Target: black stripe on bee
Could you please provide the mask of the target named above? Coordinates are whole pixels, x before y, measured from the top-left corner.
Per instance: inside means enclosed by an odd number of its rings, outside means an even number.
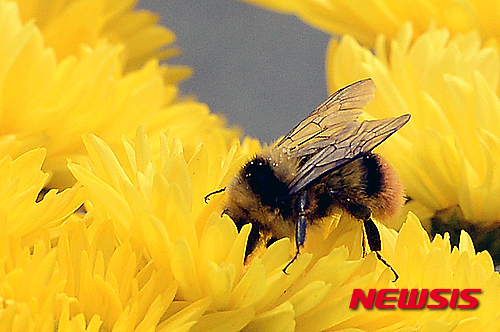
[[[362,158],[363,169],[366,171],[365,178],[366,183],[365,191],[366,195],[371,196],[381,192],[383,184],[383,174],[381,169],[380,160],[373,155],[374,154],[369,153]]]

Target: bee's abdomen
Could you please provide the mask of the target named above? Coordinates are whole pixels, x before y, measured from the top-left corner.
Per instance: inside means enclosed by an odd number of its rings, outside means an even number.
[[[365,193],[369,200],[369,204],[366,204],[372,211],[375,217],[387,218],[398,214],[403,204],[403,187],[394,169],[380,155],[371,153],[364,157],[362,161],[365,171]]]
[[[369,153],[364,156],[353,161],[328,175],[326,183],[328,184],[330,192],[333,198],[333,205],[338,204],[357,218],[361,218],[371,211],[375,217],[380,217],[385,218],[396,215],[399,211],[403,204],[403,188],[394,170],[379,154]]]

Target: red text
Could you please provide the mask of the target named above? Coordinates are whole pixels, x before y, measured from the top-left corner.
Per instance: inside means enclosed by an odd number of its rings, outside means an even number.
[[[481,293],[481,289],[464,289],[462,290],[456,289],[382,289],[378,290],[374,289],[369,289],[366,295],[362,289],[354,289],[351,298],[349,308],[356,309],[359,303],[366,309],[370,309],[374,307],[380,309],[392,309],[396,308],[405,309],[421,309],[425,308],[438,309],[450,308],[453,309],[471,309],[476,308],[479,304],[478,299],[470,294]]]

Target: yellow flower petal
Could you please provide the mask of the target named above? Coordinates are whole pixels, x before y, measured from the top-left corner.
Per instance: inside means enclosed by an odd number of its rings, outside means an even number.
[[[230,311],[223,311],[205,315],[201,317],[191,331],[196,332],[209,332],[213,331],[220,332],[234,332],[239,331],[245,327],[253,318],[255,314],[255,311],[253,307],[247,307],[238,310]]]
[[[288,302],[286,302],[271,310],[258,315],[245,327],[245,331],[275,331],[280,332],[295,331],[295,322],[293,318],[295,315],[292,304]]]
[[[378,34],[384,34],[390,39],[395,38],[405,22],[413,22],[415,31],[414,35],[415,39],[422,35],[432,23],[440,28],[447,27],[453,34],[470,32],[474,30],[479,30],[482,40],[487,41],[491,44],[496,44],[499,38],[498,29],[498,4],[495,0],[483,1],[468,0],[458,1],[437,1],[439,0],[402,2],[383,0],[367,0],[359,2],[354,2],[347,0],[334,0],[316,1],[244,0],[244,1],[283,13],[295,15],[311,25],[333,35],[341,35],[348,34],[353,36],[361,43],[369,47],[374,47]]]
[[[309,284],[303,288],[289,299],[290,303],[293,305],[294,311],[296,316],[300,316],[304,314],[321,303],[327,295],[331,287],[331,284],[327,284],[323,281],[314,281]]]
[[[121,44],[125,46],[125,52],[122,56],[122,60],[127,71],[136,70],[152,58],[167,59],[177,54],[179,50],[170,47],[176,36],[168,29],[157,24],[159,20],[157,15],[143,10],[139,11],[134,9],[136,1],[122,1],[90,0],[70,1],[63,3],[42,0],[40,1],[18,1],[23,22],[35,21],[42,33],[47,45],[53,48],[59,61],[69,56],[77,55],[82,47],[87,46],[96,48],[100,41],[107,40],[114,44]],[[186,67],[177,67],[169,68],[165,67],[166,71],[165,77],[169,77],[171,84],[190,75],[190,70]]]

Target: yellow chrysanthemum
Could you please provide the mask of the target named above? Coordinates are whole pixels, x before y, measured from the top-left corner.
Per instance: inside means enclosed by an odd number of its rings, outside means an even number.
[[[282,272],[283,266],[289,261],[292,248],[288,237],[277,241],[245,268],[243,262],[250,225],[244,226],[239,233],[228,216],[220,217],[222,194],[214,196],[207,206],[203,201],[204,195],[226,184],[250,152],[258,150],[254,142],[246,141],[241,148],[235,145],[232,149],[207,150],[209,143],[199,145],[195,153],[187,160],[179,140],[162,138],[161,155],[159,159],[151,154],[147,138],[141,128],[134,142],[124,140],[125,159],[118,158],[103,141],[92,135],[84,139],[93,163],[85,165],[70,164],[70,169],[89,194],[89,235],[107,221],[108,235],[113,231],[118,242],[128,243],[135,257],[142,257],[148,274],[163,273],[165,280],[164,290],[155,295],[168,299],[175,297],[158,322],[157,330],[189,323],[193,324],[191,331],[315,331],[356,328],[371,331],[446,326],[450,329],[467,327],[471,331],[482,329],[496,319],[500,309],[498,305],[500,276],[494,272],[491,259],[487,253],[476,254],[468,236],[463,234],[459,250],[452,250],[447,237],[431,242],[415,216],[411,215],[399,234],[381,227],[384,247],[383,254],[400,274],[400,280],[392,284],[393,274],[371,254],[361,260],[361,224],[353,220],[333,218],[320,232],[310,234],[306,248],[296,262],[289,267],[289,276]],[[408,311],[360,310],[348,309],[353,288],[430,288],[444,286],[461,288],[483,288],[483,295],[477,297],[482,304],[477,311],[427,310]],[[110,328],[120,322],[117,318],[107,322],[100,311],[77,311],[82,306],[75,306],[74,317],[83,314],[87,322],[96,317]],[[115,312],[105,311],[108,317],[119,316],[121,312],[118,305]],[[94,299],[93,307],[100,308],[107,301]],[[115,297],[123,297],[119,291]]]
[[[121,61],[123,47],[100,42],[92,48],[82,48],[77,56],[69,56],[58,62],[51,48],[45,46],[42,34],[33,23],[23,25],[20,20],[16,3],[0,1],[0,31],[1,36],[0,67],[1,95],[0,137],[16,137],[21,143],[15,146],[22,152],[38,147],[46,147],[47,153],[46,170],[55,173],[54,186],[71,185],[74,180],[67,178],[66,160],[85,153],[81,139],[81,134],[94,133],[106,139],[110,143],[119,142],[122,134],[133,136],[137,125],[144,124],[150,133],[166,130],[182,139],[186,148],[193,151],[200,138],[223,126],[223,122],[219,117],[210,114],[206,106],[190,100],[179,101],[177,86],[163,82],[164,71],[156,59],[149,61],[140,70],[124,73]],[[224,130],[228,141],[234,139],[238,134],[233,130]]]
[[[380,118],[408,113],[412,115],[411,121],[390,143],[379,148],[396,168],[403,180],[409,196],[426,207],[432,214],[459,206],[460,211],[452,212],[451,219],[463,219],[473,223],[500,221],[499,216],[500,206],[494,198],[500,191],[500,102],[499,98],[500,60],[498,51],[491,47],[482,48],[482,44],[477,32],[452,38],[446,29],[431,29],[413,42],[413,29],[408,23],[400,32],[397,38],[390,42],[391,46],[387,53],[385,37],[380,35],[374,53],[358,44],[352,37],[346,35],[340,43],[332,42],[327,57],[327,75],[331,90],[363,77],[372,77],[377,86],[376,98],[365,110],[372,116]]]
[[[168,273],[159,271],[141,257],[134,253],[129,242],[118,243],[114,235],[113,225],[108,221],[98,222],[88,215],[84,219],[74,216],[66,220],[64,224],[57,228],[57,238],[51,241],[47,226],[58,219],[46,220],[47,224],[40,228],[41,232],[37,242],[30,246],[21,244],[18,237],[0,235],[0,326],[2,331],[104,331],[118,330],[135,331],[154,330],[162,316],[172,302],[177,289],[177,283]],[[179,318],[173,324],[165,323],[167,332],[172,327],[180,327],[179,331],[187,331],[195,322],[189,307],[177,309]],[[7,222],[3,221],[1,225],[14,224],[20,220],[14,218]],[[54,219],[58,216],[47,210],[47,215]]]
[[[370,47],[374,46],[379,34],[384,34],[389,39],[395,38],[406,21],[414,22],[414,38],[417,38],[427,30],[430,24],[436,24],[439,28],[444,27],[449,29],[452,34],[459,33],[467,33],[475,30],[479,31],[482,40],[498,44],[500,37],[500,22],[499,18],[500,8],[496,0],[482,1],[473,0],[455,1],[450,0],[412,1],[370,0],[361,1],[339,0],[312,1],[296,0],[286,1],[280,0],[243,0],[255,4],[283,13],[296,15],[306,22],[317,28],[333,35],[341,35],[348,34],[364,45]]]
[[[83,190],[78,186],[57,194],[55,189],[48,192],[41,201],[36,202],[40,191],[46,184],[49,175],[40,171],[45,155],[44,149],[37,149],[26,153],[14,160],[7,156],[0,160],[0,320],[0,330],[5,331],[52,331],[56,312],[56,295],[62,285],[55,265],[57,254],[51,248],[53,239],[57,239],[61,225],[82,203],[84,198]]]
[[[0,160],[0,203],[2,236],[6,239],[20,241],[24,244],[31,245],[37,240],[39,233],[53,228],[58,225],[83,203],[84,196],[82,190],[78,187],[68,189],[61,193],[57,194],[57,190],[52,190],[47,193],[40,202],[36,203],[37,197],[46,184],[49,175],[40,170],[45,157],[45,149],[38,149],[27,152],[13,161],[9,155]]]
[[[165,27],[157,25],[159,17],[151,12],[133,10],[137,0],[114,1],[106,0],[73,0],[61,2],[42,0],[19,0],[20,11],[23,23],[33,21],[40,30],[46,45],[53,49],[59,62],[69,56],[78,56],[82,47],[97,48],[104,40],[112,44],[124,46],[124,50],[120,55],[120,59],[126,72],[140,68],[152,58],[156,58],[161,60],[170,58],[178,53],[178,49],[170,47],[175,39],[175,35]],[[191,71],[188,67],[175,66],[165,68],[169,84],[176,82],[190,75]]]

